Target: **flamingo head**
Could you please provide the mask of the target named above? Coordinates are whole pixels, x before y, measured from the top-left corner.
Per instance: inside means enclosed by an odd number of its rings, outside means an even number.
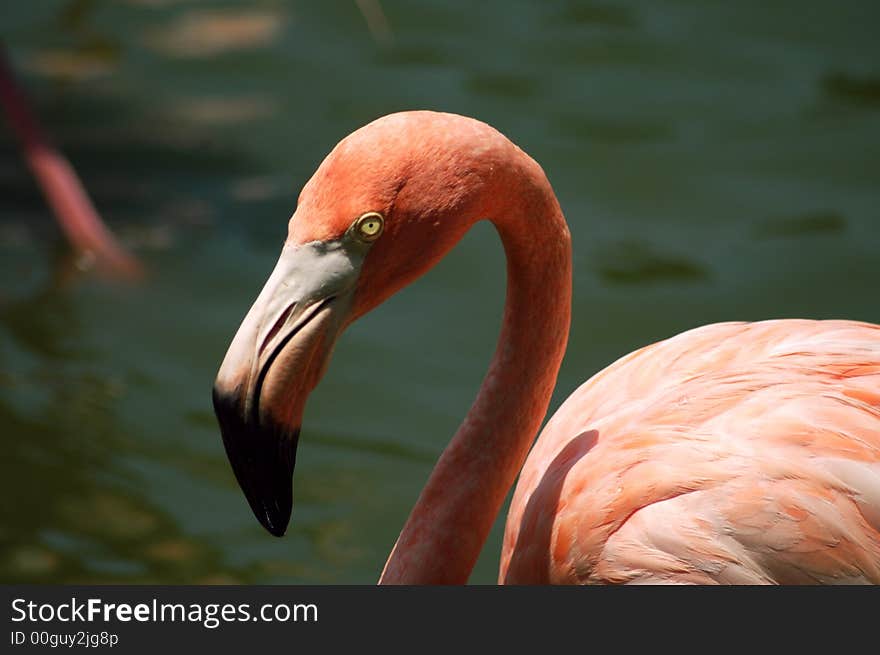
[[[259,521],[272,535],[283,536],[292,512],[292,474],[306,398],[323,375],[336,339],[346,326],[432,267],[455,244],[474,221],[499,210],[497,199],[504,198],[504,175],[519,159],[510,155],[516,147],[488,125],[469,118],[431,112],[407,112],[384,117],[356,131],[335,147],[302,190],[278,263],[237,332],[222,363],[214,385],[213,400],[225,448],[238,481]]]

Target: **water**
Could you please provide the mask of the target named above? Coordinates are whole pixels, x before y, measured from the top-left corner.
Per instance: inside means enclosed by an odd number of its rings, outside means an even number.
[[[297,463],[294,519],[286,539],[270,538],[253,518],[226,462],[210,404],[210,384],[229,341],[277,257],[298,190],[323,156],[342,136],[379,115],[402,109],[429,108],[473,115],[498,127],[543,164],[571,225],[575,251],[574,328],[552,408],[595,371],[639,346],[710,321],[782,317],[843,317],[879,322],[880,207],[880,14],[874,2],[509,2],[381,2],[392,32],[372,31],[354,3],[129,0],[124,2],[79,1],[8,4],[0,32],[46,126],[78,169],[107,221],[150,269],[146,281],[132,287],[77,272],[8,132],[0,132],[0,468],[0,574],[4,582],[373,582],[438,454],[470,405],[494,346],[504,296],[503,255],[492,228],[481,224],[437,269],[352,327],[341,339],[326,377],[309,401]],[[472,582],[495,581],[503,515],[484,550]]]

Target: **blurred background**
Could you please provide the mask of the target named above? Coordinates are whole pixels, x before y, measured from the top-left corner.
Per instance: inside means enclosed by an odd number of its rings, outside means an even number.
[[[875,2],[673,0],[501,2],[371,0],[320,2],[269,0],[48,0],[5,3],[0,38],[43,126],[78,171],[105,221],[148,271],[139,284],[109,280],[89,272],[88,262],[72,256],[5,123],[0,130],[0,576],[2,582],[309,583],[374,582],[435,460],[471,403],[494,348],[504,296],[504,257],[491,225],[478,225],[437,269],[348,330],[307,408],[296,469],[294,516],[285,539],[269,537],[251,514],[226,461],[210,402],[211,383],[230,340],[277,258],[299,190],[328,150],[346,134],[384,113],[423,107],[472,115],[500,129],[544,165],[570,223],[575,253],[574,326],[552,409],[590,375],[635,348],[707,322],[780,317],[847,318],[880,322],[880,6]],[[495,582],[503,513],[471,580]]]

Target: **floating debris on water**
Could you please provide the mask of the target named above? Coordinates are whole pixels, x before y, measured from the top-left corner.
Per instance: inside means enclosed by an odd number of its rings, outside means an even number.
[[[148,34],[145,40],[148,46],[164,54],[171,56],[191,58],[206,58],[233,51],[268,46],[278,35],[285,20],[280,13],[269,11],[237,11],[205,10],[186,13],[164,29],[154,31]]]
[[[831,211],[819,211],[797,215],[770,218],[757,225],[754,230],[755,236],[761,238],[775,238],[817,235],[830,235],[845,232],[847,224],[846,219],[838,213]]]

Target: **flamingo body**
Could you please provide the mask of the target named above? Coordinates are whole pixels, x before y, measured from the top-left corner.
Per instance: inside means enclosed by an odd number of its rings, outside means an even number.
[[[499,580],[510,583],[880,583],[880,326],[846,321],[775,320],[756,323],[726,323],[697,328],[625,356],[580,386],[551,418],[525,464],[508,514]]]

